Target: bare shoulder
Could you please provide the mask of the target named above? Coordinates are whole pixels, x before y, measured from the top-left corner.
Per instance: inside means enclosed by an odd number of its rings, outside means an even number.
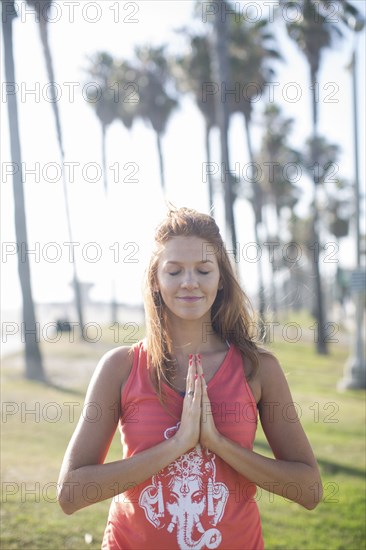
[[[97,391],[101,398],[116,392],[119,393],[127,380],[133,365],[133,347],[121,346],[120,347],[114,348],[105,353],[100,359],[94,371],[88,389],[86,399],[89,393]]]
[[[121,384],[125,383],[132,368],[134,355],[133,352],[133,348],[129,346],[119,346],[119,347],[111,349],[102,356],[96,368],[95,373],[97,375],[102,373],[119,380]]]
[[[128,378],[132,368],[134,355],[132,347],[122,346],[110,350],[103,355],[99,361],[95,369],[87,390],[85,400],[85,408],[89,405],[96,405],[103,414],[103,421],[107,422],[108,417],[110,417],[111,427],[117,422],[118,418],[115,417],[113,422],[112,417],[113,404],[115,404],[115,410],[119,409],[121,391]]]
[[[271,388],[275,384],[282,384],[285,379],[284,372],[277,357],[267,350],[263,349],[259,349],[259,362],[258,375],[260,379],[262,393]]]
[[[285,377],[282,369],[277,358],[270,352],[262,348],[258,348],[258,368],[255,368],[248,357],[245,363],[245,373],[252,392],[258,406],[266,399],[268,398],[268,392],[278,384],[283,384]]]
[[[106,363],[108,363],[112,368],[112,366],[116,367],[122,363],[128,362],[131,357],[132,359],[133,353],[133,348],[130,346],[119,346],[108,351],[102,356],[101,360]]]
[[[284,399],[288,402],[292,402],[292,399],[286,375],[277,357],[272,353],[264,349],[260,349],[259,358],[258,379],[258,383],[260,386],[260,392],[261,398],[259,404],[259,406],[267,402],[272,402],[273,400]]]

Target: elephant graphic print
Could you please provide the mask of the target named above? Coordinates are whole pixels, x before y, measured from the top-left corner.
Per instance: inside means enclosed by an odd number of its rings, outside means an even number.
[[[223,516],[229,493],[228,487],[223,483],[216,480],[215,454],[197,444],[195,448],[182,455],[168,466],[152,477],[152,483],[140,493],[139,504],[144,510],[147,520],[157,529],[165,529],[170,533],[176,533],[178,547],[184,549],[215,549],[221,544],[222,536],[219,527],[220,520]],[[164,433],[165,440],[170,438],[179,427],[180,422],[175,426],[167,429]]]

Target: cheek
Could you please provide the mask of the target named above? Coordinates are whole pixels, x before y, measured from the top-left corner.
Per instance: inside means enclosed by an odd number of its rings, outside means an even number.
[[[159,277],[158,282],[161,293],[169,292],[177,286],[177,281],[175,281],[173,277],[170,277],[163,274],[163,275]]]
[[[219,275],[215,275],[211,277],[210,276],[210,280],[207,280],[207,286],[210,286],[214,292],[215,291],[218,289],[219,283]]]

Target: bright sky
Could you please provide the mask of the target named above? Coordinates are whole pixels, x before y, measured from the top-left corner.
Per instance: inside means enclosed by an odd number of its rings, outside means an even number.
[[[91,2],[83,0],[79,2],[58,2],[48,29],[60,99],[59,103],[67,164],[75,163],[74,178],[68,183],[74,242],[81,243],[75,248],[81,280],[95,283],[91,296],[96,299],[108,299],[111,278],[116,277],[118,298],[122,302],[137,303],[141,301],[141,281],[151,247],[154,228],[164,215],[165,208],[160,186],[158,160],[154,133],[139,121],[130,133],[119,123],[114,123],[107,133],[107,149],[111,200],[106,210],[101,173],[101,135],[99,123],[85,96],[87,57],[102,49],[119,58],[130,59],[135,45],[168,43],[171,48],[180,49],[183,45],[173,30],[190,23],[194,3],[190,0],[118,2]],[[17,92],[23,163],[26,169],[25,190],[29,248],[37,251],[31,265],[34,298],[38,302],[72,300],[70,284],[72,274],[68,243],[62,183],[57,170],[60,165],[52,107],[47,96],[47,78],[37,22],[23,2],[18,1],[19,16],[14,24],[14,50],[18,88]],[[207,184],[203,183],[202,171],[205,160],[203,121],[193,102],[187,97],[171,120],[163,142],[167,185],[167,199],[177,206],[188,206],[208,212]],[[330,141],[342,146],[340,175],[353,179],[353,127],[350,72],[345,69],[349,63],[353,44],[350,34],[346,33],[345,41],[324,55],[319,80],[319,130]],[[302,55],[284,34],[279,43],[284,62],[275,67],[277,74],[271,96],[265,91],[265,99],[273,99],[284,107],[286,114],[296,119],[295,132],[291,139],[293,146],[301,148],[311,131],[311,107],[307,65]],[[13,245],[15,241],[13,214],[12,178],[8,173],[10,161],[6,97],[2,96],[2,175],[1,228],[3,248],[2,308],[13,309],[21,304],[16,261]],[[248,161],[243,122],[239,117],[232,120],[230,136],[232,166],[243,168]],[[252,211],[242,199],[235,204],[240,253],[248,242],[254,241]],[[365,151],[364,116],[365,78],[361,67],[365,66],[365,32],[358,38],[360,151]],[[256,265],[242,259],[240,265],[242,279],[249,292],[256,290]],[[253,130],[253,148],[258,149],[262,129],[260,111],[264,104],[261,100],[255,112]],[[222,199],[217,195],[215,215],[224,235]],[[345,248],[350,253],[341,255],[343,264],[352,266],[354,255],[352,243],[348,242]],[[213,131],[214,160],[219,162],[218,133]],[[364,154],[360,158],[361,186],[365,185]],[[261,7],[263,15],[269,12],[268,2],[250,2]],[[365,14],[365,0],[353,2]],[[236,7],[241,10],[247,2],[236,2]],[[275,31],[280,36],[281,24],[277,21]],[[301,183],[307,197],[308,182]],[[128,175],[138,181],[128,183]],[[33,168],[40,176],[29,173]]]

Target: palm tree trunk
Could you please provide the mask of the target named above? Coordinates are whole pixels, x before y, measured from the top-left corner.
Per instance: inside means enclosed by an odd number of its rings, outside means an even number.
[[[209,169],[208,176],[208,184],[209,206],[209,211],[212,216],[214,212],[214,201],[213,180],[212,175]],[[205,139],[206,157],[208,166],[210,166],[211,160],[210,134],[211,126],[206,122],[205,129]]]
[[[275,259],[273,256],[273,260],[271,263],[272,278],[271,287],[271,302],[273,314],[273,321],[277,322],[278,320],[278,309],[276,283],[276,268]]]
[[[312,118],[313,136],[314,138],[317,134],[318,112],[317,100],[316,99],[317,95],[316,92],[317,74],[317,70],[311,67],[310,69],[311,87],[312,92],[311,96],[312,104]]]
[[[270,261],[272,275],[270,284],[271,286],[271,295],[270,304],[272,308],[273,316],[273,321],[277,322],[278,318],[277,296],[276,287],[276,271],[275,252],[273,249],[273,254],[272,261]],[[265,235],[267,240],[271,243],[272,235],[269,229],[266,216],[264,212],[263,218],[263,222],[265,229]],[[272,192],[270,190],[269,196],[276,213],[274,197]],[[279,231],[276,231],[277,236]],[[277,222],[277,229],[278,227],[278,220]],[[278,240],[278,238],[274,240]]]
[[[315,70],[311,67],[312,111],[313,126],[312,149],[313,179],[313,188],[314,192],[313,201],[312,229],[312,241],[313,245],[312,264],[315,286],[315,296],[316,300],[315,309],[315,314],[318,325],[318,334],[315,340],[317,352],[324,355],[328,353],[325,325],[324,298],[322,290],[322,284],[319,264],[320,248],[318,229],[319,217],[317,202],[318,181],[317,176],[318,156],[316,143],[318,115],[316,97],[316,82],[317,74]]]
[[[220,130],[221,162],[225,169],[224,183],[225,205],[225,215],[227,239],[231,240],[235,261],[237,260],[237,243],[234,213],[234,199],[232,187],[233,183],[233,178],[230,170],[228,140],[229,118],[229,109],[226,100],[222,101],[220,88],[220,92],[216,96],[217,119]],[[213,58],[216,76],[216,81],[223,84],[228,83],[228,71],[227,40],[226,17],[221,17],[223,0],[219,0],[219,8],[215,16],[215,24]]]
[[[107,198],[108,190],[107,167],[106,164],[106,127],[103,123],[102,126],[102,163],[103,175],[104,189],[105,195]]]
[[[273,251],[273,256],[271,264],[272,277],[271,286],[271,302],[273,314],[273,318],[274,322],[278,322],[278,305],[276,283],[277,268],[276,267],[275,251]],[[270,202],[272,206],[273,211],[276,217],[275,242],[279,242],[280,226],[280,209],[277,204],[276,197],[272,186],[272,182],[269,182],[269,192]],[[267,237],[272,238],[269,230],[267,222],[266,224],[266,233]],[[270,153],[270,161],[272,166],[275,160]]]
[[[257,182],[254,177],[251,177],[252,188],[253,192],[253,206],[255,222],[254,227],[255,238],[258,245],[261,247],[261,242],[258,231],[259,225],[262,221],[262,203],[260,190]],[[262,261],[261,259],[257,262],[258,270],[259,300],[260,325],[261,333],[264,329],[265,319],[265,307],[264,286],[264,282],[262,266]],[[244,116],[247,144],[249,159],[251,166],[254,166],[254,159],[251,140],[250,130],[250,126],[248,117]]]
[[[105,198],[106,218],[106,224],[110,223],[113,218],[109,214],[109,201],[108,192],[109,188],[108,186],[107,167],[106,144],[106,132],[107,126],[103,123],[101,124],[102,130],[102,163],[103,177]],[[112,272],[111,289],[111,301],[110,305],[111,309],[111,323],[113,324],[117,323],[117,313],[118,307],[116,299],[116,284],[114,276],[114,272]],[[113,229],[111,225],[111,232]]]
[[[18,252],[18,270],[22,295],[22,315],[24,326],[25,360],[25,378],[42,381],[46,381],[39,344],[39,326],[36,320],[32,293],[29,260],[27,255],[21,259],[21,244],[27,251],[28,247],[22,171],[21,152],[19,134],[17,103],[15,93],[7,96],[11,153],[12,161],[18,169],[13,176],[15,227]],[[14,0],[3,2],[2,13],[2,24],[4,40],[5,73],[7,82],[15,84],[15,72],[13,52],[13,43],[12,22],[16,14],[14,6]]]
[[[53,112],[55,120],[57,137],[62,164],[62,172],[63,188],[67,223],[69,239],[71,243],[73,242],[71,224],[68,193],[64,167],[65,159],[59,112],[54,87],[50,85]],[[47,22],[42,14],[39,13],[40,34],[46,63],[47,72],[50,83],[54,83],[55,81],[52,58],[48,39]],[[75,297],[77,314],[79,323],[80,338],[85,339],[84,329],[82,300],[79,280],[77,272],[76,259],[73,254],[72,262],[73,270],[73,285]]]
[[[159,160],[160,174],[162,190],[164,195],[166,191],[165,186],[164,162],[162,150],[161,137],[160,135],[157,131],[156,134],[157,145]]]

